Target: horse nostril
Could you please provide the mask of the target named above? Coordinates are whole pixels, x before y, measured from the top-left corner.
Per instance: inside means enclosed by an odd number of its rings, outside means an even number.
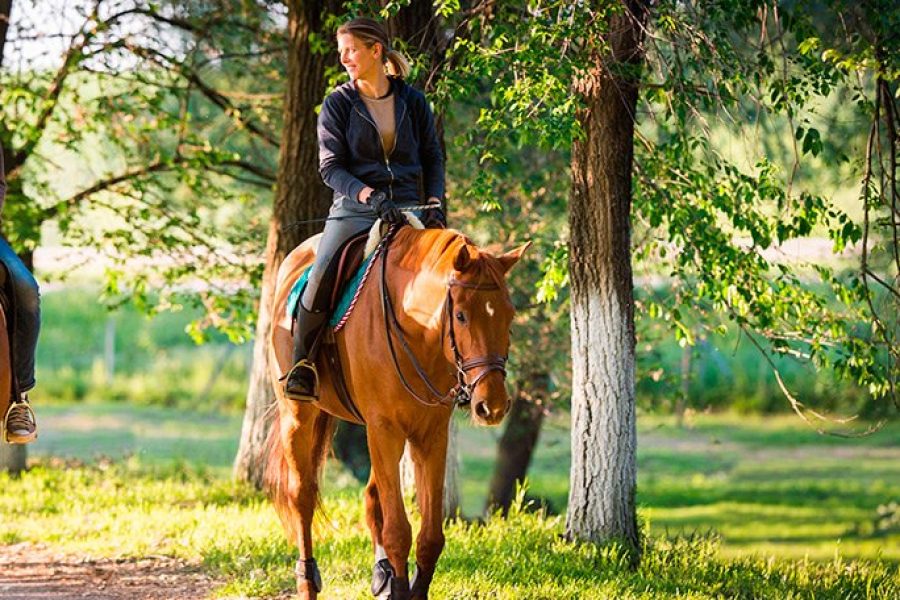
[[[487,419],[490,415],[490,411],[485,402],[481,402],[476,405],[475,409],[477,415],[481,417]]]

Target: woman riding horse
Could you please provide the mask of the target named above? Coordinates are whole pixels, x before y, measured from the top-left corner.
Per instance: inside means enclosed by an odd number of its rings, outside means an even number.
[[[420,205],[421,199],[438,205],[444,194],[443,159],[431,112],[423,95],[403,82],[408,62],[392,50],[382,26],[369,19],[354,19],[336,32],[341,62],[352,79],[325,99],[318,124],[321,175],[335,195],[324,234],[307,240],[289,254],[279,268],[273,305],[274,320],[270,341],[270,374],[274,382],[288,371],[284,385],[276,386],[277,412],[271,431],[266,481],[286,531],[300,552],[295,575],[300,600],[316,600],[323,584],[313,553],[312,521],[319,497],[319,475],[331,445],[336,418],[364,424],[372,468],[365,492],[366,521],[371,533],[375,560],[371,592],[380,600],[425,600],[444,544],[442,503],[449,421],[455,403],[469,401],[473,420],[482,425],[498,425],[511,403],[505,385],[505,367],[514,310],[504,278],[528,245],[499,256],[481,250],[458,231],[394,226],[367,267],[370,278],[356,291],[352,316],[334,337],[335,347],[319,374],[314,366],[319,334],[326,325],[338,262],[336,251],[350,237],[372,227],[378,218],[393,225],[403,218],[401,211]],[[421,524],[416,541],[416,565],[412,582],[407,562],[413,538],[400,487],[399,463],[407,442],[413,459]],[[296,326],[289,311],[294,285],[312,263],[311,276],[299,303]],[[443,221],[442,216],[421,207],[423,222]]]
[[[337,89],[324,100],[318,121],[320,176],[334,192],[334,199],[306,288],[298,305],[297,322],[294,333],[294,365],[286,377],[283,390],[288,397],[302,401],[315,401],[318,396],[318,375],[314,362],[319,338],[328,317],[329,303],[339,264],[338,251],[346,241],[371,227],[378,217],[390,225],[403,221],[400,208],[418,205],[424,196],[429,204],[439,204],[444,194],[444,162],[431,111],[424,95],[403,81],[409,70],[408,62],[400,53],[392,49],[386,33],[378,22],[365,18],[357,18],[341,26],[336,33],[341,63],[351,80]]]
[[[0,236],[0,268],[4,267],[9,275],[12,294],[12,301],[15,311],[13,315],[7,315],[7,319],[14,324],[12,344],[12,364],[14,379],[14,389],[18,391],[18,396],[13,399],[5,415],[0,415],[3,420],[4,442],[24,444],[34,441],[38,435],[35,416],[28,402],[28,393],[35,385],[34,369],[36,345],[40,326],[40,310],[38,285],[31,273],[4,238]],[[5,173],[2,144],[0,146],[0,211],[2,211],[6,189]]]

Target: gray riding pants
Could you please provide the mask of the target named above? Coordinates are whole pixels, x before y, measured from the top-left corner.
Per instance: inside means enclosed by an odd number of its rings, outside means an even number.
[[[336,282],[340,258],[339,251],[344,244],[359,233],[369,230],[378,218],[373,208],[344,196],[338,196],[334,201],[329,212],[329,218],[338,217],[332,220],[327,221],[317,251],[316,257],[301,300],[302,305],[307,311],[314,312],[329,311],[332,291]],[[427,209],[412,211],[421,221]],[[417,204],[399,203],[401,209],[413,208]]]
[[[311,312],[329,311],[330,298],[335,282],[340,259],[339,250],[347,241],[358,234],[371,228],[378,216],[371,207],[344,196],[338,196],[334,201],[329,212],[329,218],[338,217],[327,222],[317,249],[316,258],[309,276],[301,301],[304,308]]]

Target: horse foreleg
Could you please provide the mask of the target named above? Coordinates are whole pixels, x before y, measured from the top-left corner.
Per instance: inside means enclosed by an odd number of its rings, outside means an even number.
[[[415,469],[416,493],[422,521],[416,544],[416,572],[412,582],[411,599],[416,600],[426,600],[437,562],[445,543],[443,528],[443,489],[446,465],[447,439],[446,427],[443,432],[430,437],[426,440],[411,442],[410,447]]]
[[[368,430],[368,442],[372,465],[372,476],[366,491],[367,520],[373,529],[373,539],[376,549],[376,563],[373,574],[372,592],[378,599],[409,600],[409,584],[407,560],[412,542],[411,529],[404,507],[400,481],[399,465],[405,442],[403,434],[393,428],[370,426]],[[380,515],[380,537],[374,530],[378,525]],[[382,551],[386,558],[377,559]]]
[[[383,517],[379,499],[377,486],[374,477],[374,472],[372,472],[364,492],[364,498],[366,518],[366,523],[370,530],[375,557],[376,562],[383,559],[387,558],[382,539]]]
[[[286,484],[284,488],[284,503],[282,517],[299,550],[299,559],[295,568],[298,596],[302,600],[315,600],[322,587],[321,577],[314,559],[311,528],[318,497],[318,464],[325,450],[321,446],[327,437],[322,430],[327,430],[330,424],[330,417],[311,405],[294,405],[292,410],[282,414],[280,437],[286,466]]]

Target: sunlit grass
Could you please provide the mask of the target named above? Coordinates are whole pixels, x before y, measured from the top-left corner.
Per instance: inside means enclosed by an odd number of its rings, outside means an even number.
[[[0,541],[41,541],[82,556],[142,556],[164,554],[199,563],[225,583],[215,592],[220,596],[273,596],[293,588],[292,566],[296,551],[286,543],[267,500],[252,490],[187,466],[149,467],[134,459],[126,462],[64,469],[39,465],[16,480],[0,476],[0,511],[5,517],[0,524]],[[628,557],[614,545],[598,546],[564,540],[562,518],[514,509],[507,521],[493,516],[481,525],[456,521],[447,525],[448,542],[433,589],[435,598],[545,599],[550,598],[713,598],[717,597],[774,598],[894,598],[900,591],[898,568],[882,563],[831,560],[823,563],[723,557],[715,537],[696,535],[673,540],[649,536],[641,568],[630,570]],[[372,557],[357,486],[342,487],[338,472],[328,474],[332,491],[325,499],[324,516],[317,525],[316,554],[323,572],[328,598],[366,598]]]
[[[629,598],[706,597],[897,598],[900,530],[877,531],[874,524],[877,507],[900,497],[900,426],[894,425],[872,436],[851,441],[819,436],[794,419],[697,415],[686,429],[675,428],[667,418],[639,417],[639,508],[649,535],[646,556],[638,572],[627,570],[624,557],[614,549],[567,543],[562,537],[564,518],[515,512],[509,521],[491,518],[481,525],[456,522],[448,525],[448,543],[434,587],[434,598]],[[32,450],[38,465],[19,479],[0,479],[0,543],[44,542],[62,550],[88,556],[172,555],[200,564],[224,581],[219,596],[269,596],[292,589],[291,567],[296,553],[283,538],[272,507],[259,493],[228,480],[241,422],[239,417],[113,404],[40,407],[42,437]],[[330,598],[367,598],[372,554],[362,512],[361,485],[332,461],[325,472],[325,514],[316,527],[317,552]],[[569,459],[568,434],[561,421],[551,420],[545,429],[531,470],[530,495],[546,497],[553,508],[565,510]],[[460,419],[464,514],[480,515],[500,430],[473,428]],[[67,462],[50,456],[75,457]]]

